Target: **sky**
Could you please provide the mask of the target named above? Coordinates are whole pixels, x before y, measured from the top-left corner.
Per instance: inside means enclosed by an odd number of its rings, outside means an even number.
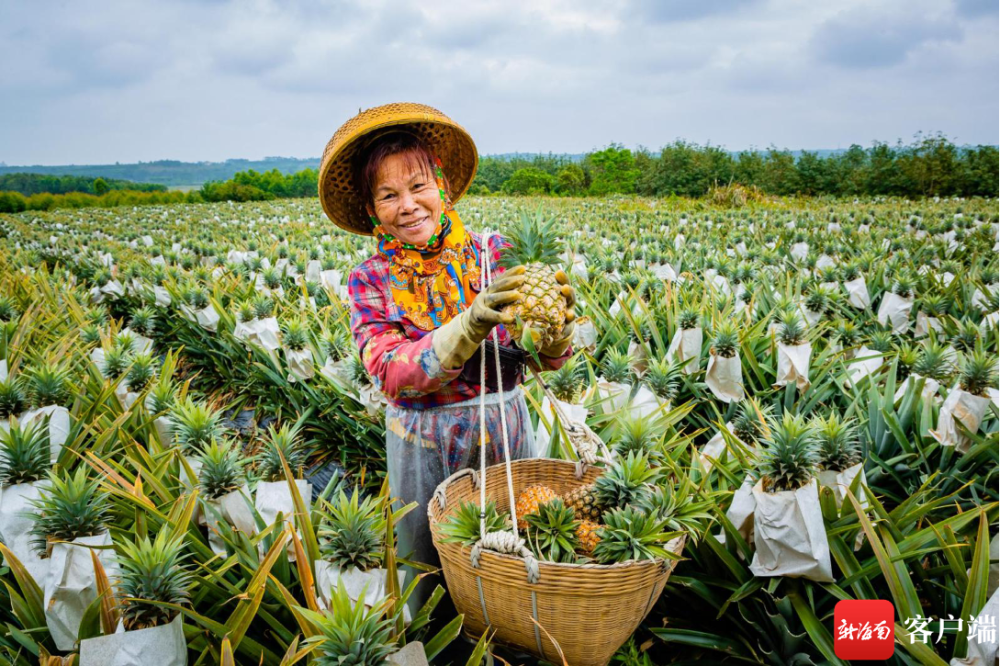
[[[940,132],[959,144],[998,144],[998,4],[996,0],[517,0],[332,1],[318,0],[33,0],[0,2],[0,160],[8,165],[120,163],[166,159],[205,161],[272,156],[317,157],[336,128],[360,109],[395,101],[418,101],[442,110],[470,132],[482,154],[517,152],[582,153],[616,143],[655,150],[678,139],[736,150],[773,146],[791,149],[845,148],[854,143],[911,141],[917,132]]]

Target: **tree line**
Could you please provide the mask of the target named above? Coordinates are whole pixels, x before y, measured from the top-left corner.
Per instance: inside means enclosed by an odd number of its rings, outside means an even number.
[[[46,192],[26,196],[17,191],[0,191],[0,213],[15,213],[36,210],[42,211],[55,209],[100,208],[110,208],[121,206],[158,205],[181,203],[195,203],[204,201],[197,192],[161,191],[110,190],[100,195],[78,192],[73,192],[62,194],[54,194]]]
[[[149,183],[140,183],[119,179],[70,175],[54,175],[35,173],[9,173],[0,175],[0,191],[16,192],[28,197],[35,194],[48,193],[53,194],[84,193],[100,196],[112,190],[129,190],[145,192],[165,192],[168,188],[164,185]]]

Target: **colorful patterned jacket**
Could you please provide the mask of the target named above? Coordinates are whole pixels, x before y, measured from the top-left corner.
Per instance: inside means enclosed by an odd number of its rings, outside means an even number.
[[[363,363],[375,384],[393,405],[404,408],[425,409],[464,401],[479,395],[479,385],[468,383],[458,378],[462,368],[451,370],[442,367],[431,343],[433,331],[428,332],[416,327],[405,318],[393,301],[388,282],[388,261],[377,253],[354,269],[348,279],[352,335],[360,350]],[[490,242],[491,271],[495,276],[504,270],[499,265],[500,250],[508,245],[500,236],[492,236]],[[553,359],[540,356],[545,369],[558,369],[573,354],[570,348],[563,356]],[[500,345],[511,346],[510,334],[501,325],[498,329]],[[470,232],[477,252],[481,250],[481,236]]]

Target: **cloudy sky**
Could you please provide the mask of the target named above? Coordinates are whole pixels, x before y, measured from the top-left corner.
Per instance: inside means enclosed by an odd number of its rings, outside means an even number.
[[[524,1],[402,0],[158,0],[0,2],[0,160],[8,165],[125,162],[173,159],[190,161],[275,156],[317,157],[334,129],[359,109],[401,99],[435,105],[470,130],[482,153],[524,151],[583,152],[612,143],[657,148],[678,138],[739,149],[751,147],[834,148],[879,140],[908,142],[917,131],[942,132],[959,143],[998,143],[998,4],[996,0],[536,0]]]

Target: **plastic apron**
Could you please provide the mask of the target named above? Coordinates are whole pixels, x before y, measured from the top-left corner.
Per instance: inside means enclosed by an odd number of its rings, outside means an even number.
[[[437,486],[450,475],[465,468],[479,469],[480,397],[458,403],[425,409],[408,409],[390,406],[386,410],[386,433],[388,478],[391,496],[405,504],[416,502],[420,505],[401,520],[397,530],[397,551],[401,557],[438,567],[440,563],[429,530],[427,506]],[[520,386],[505,393],[489,393],[485,396],[487,440],[486,445],[487,467],[504,461],[501,431],[501,417],[506,412],[511,459],[530,458],[535,448],[529,412]],[[416,612],[438,581],[425,580],[416,590],[410,603],[411,612]],[[408,572],[407,584],[411,581],[415,571]]]

